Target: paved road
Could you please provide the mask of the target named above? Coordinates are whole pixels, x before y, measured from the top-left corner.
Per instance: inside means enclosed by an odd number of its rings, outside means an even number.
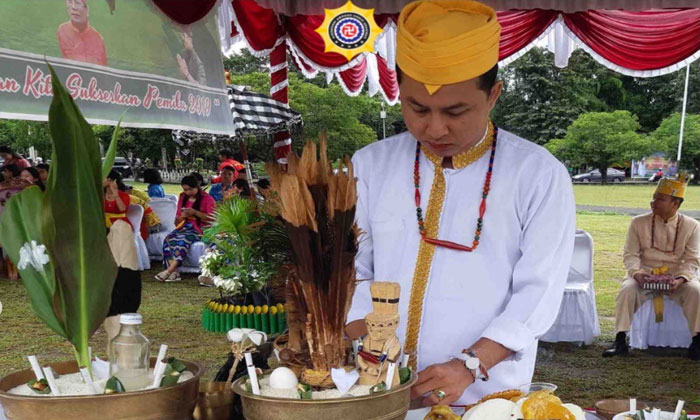
[[[639,215],[646,213],[650,211],[649,209],[617,207],[599,206],[581,205],[577,205],[577,211],[602,212],[600,213],[610,212],[620,214],[630,215],[634,216]],[[700,211],[685,211],[681,209],[681,213],[687,216],[694,217],[692,218],[700,219]]]

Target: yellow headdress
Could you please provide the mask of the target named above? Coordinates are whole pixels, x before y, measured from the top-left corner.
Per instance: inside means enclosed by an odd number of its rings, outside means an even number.
[[[500,34],[501,28],[494,10],[486,5],[470,0],[419,0],[405,6],[399,16],[397,35],[396,61],[402,72],[424,84],[431,95],[443,85],[457,83],[475,78],[487,72],[498,62]]]
[[[686,188],[688,181],[685,173],[681,173],[678,179],[670,178],[662,178],[659,182],[656,189],[656,193],[666,194],[678,198],[684,198]]]

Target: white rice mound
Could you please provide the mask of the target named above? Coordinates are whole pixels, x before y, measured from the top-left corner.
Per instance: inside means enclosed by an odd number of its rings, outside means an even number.
[[[59,389],[61,396],[82,396],[91,394],[88,385],[84,383],[80,373],[74,373],[72,374],[65,374],[56,379],[57,385]],[[26,383],[9,390],[7,393],[22,396],[45,397],[51,397],[51,394],[41,394],[34,392]],[[103,394],[107,379],[102,379],[93,381],[98,394]],[[191,379],[194,375],[189,371],[183,371],[178,379],[178,383]],[[151,368],[151,375],[153,371]]]
[[[349,390],[348,394],[342,395],[340,393],[337,389],[332,389],[320,391],[312,391],[312,399],[315,400],[334,399],[348,396],[357,397],[369,395],[370,386],[364,385],[355,385]],[[265,376],[260,379],[260,387],[261,395],[267,397],[293,399],[299,399],[300,397],[296,388],[288,389],[274,389],[269,386],[269,376]]]

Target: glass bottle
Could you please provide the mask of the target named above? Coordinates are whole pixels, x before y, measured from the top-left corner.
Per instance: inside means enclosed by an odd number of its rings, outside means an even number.
[[[141,390],[150,384],[149,371],[150,342],[141,332],[140,327],[142,320],[141,315],[136,313],[126,313],[120,315],[120,322],[121,326],[119,334],[110,341],[109,351],[110,361],[110,376],[116,376],[122,383],[126,391]]]

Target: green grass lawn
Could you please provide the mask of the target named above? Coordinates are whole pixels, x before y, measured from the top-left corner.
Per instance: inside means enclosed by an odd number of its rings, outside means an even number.
[[[648,209],[650,201],[656,187],[654,184],[633,185],[617,185],[613,184],[604,186],[592,184],[588,185],[580,184],[574,184],[574,190],[577,204],[582,205],[605,206],[617,207],[640,208]],[[687,188],[685,200],[682,206],[683,210],[700,210],[700,186],[696,185],[692,185]]]
[[[599,357],[602,351],[612,338],[614,331],[614,299],[619,287],[618,280],[623,276],[622,251],[626,231],[631,217],[623,215],[581,212],[577,216],[578,227],[592,233],[595,245],[594,264],[597,301],[603,335],[593,345],[582,348],[567,344],[541,344],[534,380],[557,383],[560,388],[559,394],[564,400],[590,407],[599,399],[612,397],[623,398],[634,396],[672,410],[678,398],[686,400],[688,409],[700,412],[700,404],[691,402],[700,398],[700,364],[684,358],[682,351],[665,351],[660,353],[635,351],[629,357],[606,359]],[[215,289],[200,287],[194,276],[186,276],[181,283],[163,284],[154,281],[153,276],[160,267],[155,266],[152,270],[143,273],[143,296],[141,309],[145,322],[143,329],[145,335],[151,339],[153,352],[162,343],[168,343],[170,355],[202,362],[208,369],[205,377],[210,379],[226,358],[228,345],[223,335],[206,332],[200,326],[200,308],[207,299],[219,295]],[[14,370],[28,368],[26,354],[36,354],[43,363],[73,358],[70,346],[58,338],[33,315],[22,283],[0,280],[0,299],[4,306],[0,319],[0,377]],[[100,329],[91,340],[95,353],[104,356],[106,347],[105,333]],[[623,194],[633,201],[645,187],[623,186]],[[165,185],[167,193],[179,193],[179,185]],[[585,186],[576,189],[577,199],[584,188],[614,188]]]

